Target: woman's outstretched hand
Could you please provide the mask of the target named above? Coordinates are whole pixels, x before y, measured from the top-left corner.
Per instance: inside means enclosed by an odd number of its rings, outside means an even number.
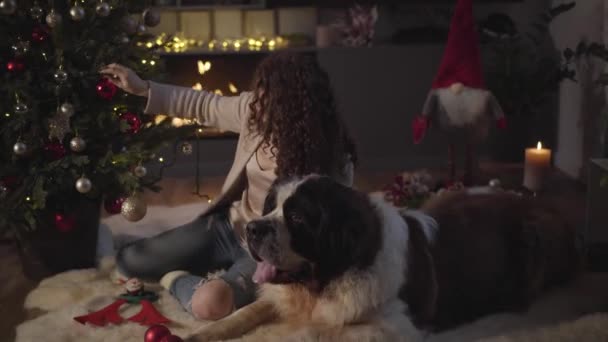
[[[146,97],[148,96],[149,85],[147,81],[143,80],[132,70],[124,66],[113,63],[102,68],[100,71],[108,80],[126,92],[136,95]]]

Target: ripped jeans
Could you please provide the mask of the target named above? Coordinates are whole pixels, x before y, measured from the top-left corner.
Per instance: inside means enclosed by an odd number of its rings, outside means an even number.
[[[257,265],[246,250],[241,246],[228,218],[228,210],[199,217],[192,222],[153,237],[136,241],[120,249],[117,254],[117,263],[119,271],[130,277],[137,277],[145,281],[157,281],[166,273],[177,270],[186,270],[192,275],[185,275],[178,278],[174,281],[170,289],[171,294],[176,297],[185,309],[191,312],[191,299],[197,287],[205,282],[209,273],[224,270],[218,277],[225,281],[233,290],[235,309],[240,308],[254,301],[256,292],[256,285],[251,281]]]

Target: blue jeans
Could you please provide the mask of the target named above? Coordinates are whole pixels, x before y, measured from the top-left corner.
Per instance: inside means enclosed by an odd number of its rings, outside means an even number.
[[[256,266],[255,262],[241,245],[229,221],[227,210],[208,215],[200,216],[192,222],[150,238],[143,239],[132,243],[120,249],[117,254],[117,263],[119,271],[130,277],[136,277],[146,281],[157,281],[166,273],[177,270],[184,270],[193,274],[177,278],[169,290],[187,310],[191,312],[191,298],[197,287],[204,282],[208,273],[220,270],[227,270],[218,277],[225,281],[233,290],[235,305],[237,309],[250,303],[255,299],[256,287],[252,280]]]

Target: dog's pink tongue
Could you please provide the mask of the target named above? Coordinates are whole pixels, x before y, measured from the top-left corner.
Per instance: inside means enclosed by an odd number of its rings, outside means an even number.
[[[264,261],[257,263],[257,267],[255,272],[252,278],[255,283],[260,284],[266,283],[272,279],[276,276],[276,267]]]

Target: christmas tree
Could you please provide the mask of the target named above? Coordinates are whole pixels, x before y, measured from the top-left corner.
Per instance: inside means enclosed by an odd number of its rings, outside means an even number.
[[[145,78],[157,78],[163,64],[154,52],[161,47],[145,30],[160,23],[159,13],[149,6],[149,1],[103,0],[54,1],[32,1],[0,0],[0,7],[0,166],[0,234],[10,230],[16,238],[26,239],[29,232],[46,229],[67,233],[80,228],[78,216],[83,203],[97,203],[97,209],[104,200],[106,210],[113,214],[121,211],[128,220],[136,221],[145,215],[145,204],[138,195],[145,187],[157,190],[158,177],[147,172],[145,163],[153,158],[157,149],[185,134],[189,127],[173,128],[169,122],[154,122],[154,118],[141,114],[146,99],[125,94],[98,73],[102,66],[115,62],[128,66]]]

